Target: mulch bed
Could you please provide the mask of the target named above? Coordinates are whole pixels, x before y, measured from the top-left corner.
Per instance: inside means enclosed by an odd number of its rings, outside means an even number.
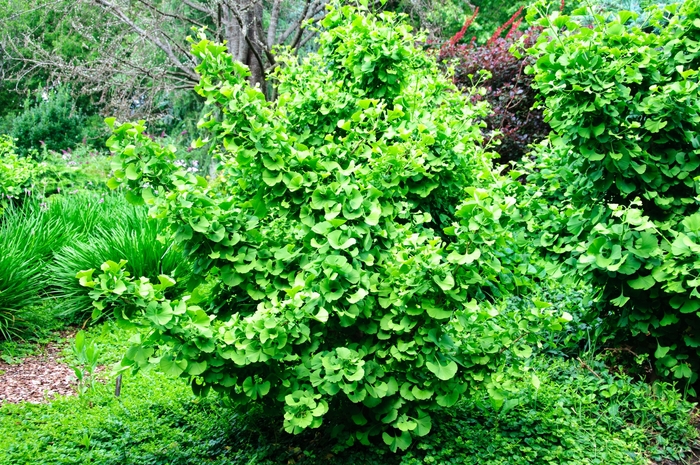
[[[60,360],[62,348],[53,343],[46,346],[40,355],[35,355],[24,358],[19,364],[10,364],[0,361],[0,405],[5,402],[16,403],[24,401],[32,403],[43,403],[48,402],[57,395],[76,395],[75,387],[77,379],[72,369]]]

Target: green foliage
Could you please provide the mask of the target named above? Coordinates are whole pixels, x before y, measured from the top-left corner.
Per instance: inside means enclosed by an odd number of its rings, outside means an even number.
[[[77,274],[82,284],[93,289],[97,309],[113,309],[117,319],[145,324],[152,332],[127,352],[123,365],[141,368],[156,364],[168,374],[189,378],[196,393],[205,393],[211,388],[239,402],[260,401],[271,411],[284,410],[284,429],[292,434],[318,427],[327,415],[337,426],[335,434],[367,444],[370,436],[380,435],[393,451],[407,448],[413,437],[426,435],[431,428],[430,410],[454,405],[464,392],[486,386],[498,405],[509,385],[502,363],[510,356],[512,371],[531,354],[537,332],[562,323],[547,310],[499,313],[495,302],[501,296],[521,291],[540,270],[528,264],[519,241],[505,230],[516,201],[502,193],[506,183],[489,170],[489,157],[478,148],[481,136],[476,120],[487,112],[484,104],[474,105],[441,75],[435,62],[415,47],[409,29],[388,13],[374,17],[349,7],[329,10],[317,52],[300,61],[287,52],[278,56],[278,101],[268,103],[259,89],[247,85],[248,70],[226,54],[226,47],[202,38],[191,46],[202,78],[196,90],[213,109],[201,123],[221,154],[221,181],[211,182],[175,165],[175,146],[164,147],[145,135],[144,123],[115,124],[109,143],[117,166],[111,187],[123,186],[132,203],[145,203],[153,217],[166,218],[192,267],[191,294],[172,300],[164,294],[176,282],[163,274],[157,283],[135,278],[124,268],[125,262],[107,261],[98,273],[88,269]]]
[[[82,125],[84,118],[80,112],[75,109],[75,103],[68,88],[62,87],[56,90],[46,91],[46,98],[37,97],[37,101],[33,102],[29,99],[25,102],[23,111],[14,118],[12,132],[12,136],[16,139],[18,147],[25,153],[30,149],[38,147],[44,144],[50,149],[59,150],[71,148],[83,139]]]
[[[483,398],[477,397],[460,405],[436,424],[441,425],[402,459],[402,465],[439,463],[524,465],[529,464],[648,464],[650,459],[660,463],[666,459],[681,461],[688,452],[698,434],[687,420],[692,408],[671,386],[659,383],[652,386],[641,383],[633,383],[629,377],[610,373],[602,363],[594,361],[587,365],[549,358],[535,360],[533,375],[519,384],[517,394],[507,401],[507,407],[497,411]]]
[[[110,172],[110,160],[106,155],[95,150],[85,144],[80,144],[74,148],[59,152],[43,150],[43,154],[39,155],[34,151],[33,155],[41,159],[41,174],[36,177],[35,185],[37,190],[47,196],[58,193],[67,193],[74,194],[80,191],[108,191],[105,182]]]
[[[171,243],[159,242],[159,235],[164,232],[162,221],[148,219],[145,211],[128,204],[121,196],[107,195],[90,192],[81,192],[73,195],[55,196],[44,200],[30,199],[20,207],[8,208],[0,221],[0,306],[0,336],[7,337],[34,327],[34,322],[46,325],[44,313],[65,323],[85,322],[94,308],[88,291],[75,280],[76,271],[88,268],[92,263],[125,257],[130,261],[128,268],[139,275],[155,277],[160,273],[179,275],[175,270],[182,262],[180,255],[173,251]],[[38,305],[46,299],[53,303],[49,307]]]
[[[106,206],[98,206],[102,217],[77,240],[72,241],[56,251],[52,262],[49,267],[50,284],[53,289],[52,297],[56,299],[56,315],[65,321],[70,322],[82,321],[90,315],[94,309],[91,299],[86,289],[75,279],[76,271],[88,269],[92,264],[112,260],[126,259],[128,263],[127,268],[134,275],[155,278],[161,273],[175,274],[182,256],[172,248],[172,243],[160,242],[159,237],[164,231],[162,221],[149,219],[145,211],[108,197]]]
[[[65,230],[57,219],[34,214],[26,209],[11,208],[5,211],[0,222],[0,290],[0,338],[7,338],[18,332],[25,322],[25,308],[38,304],[43,296],[46,265],[51,255],[52,248],[66,240]]]
[[[32,159],[22,158],[17,155],[14,141],[9,135],[0,135],[0,214],[11,204],[19,201],[30,191],[34,188],[33,180],[43,171]]]
[[[532,365],[540,384],[536,389],[531,372],[518,382],[507,407],[496,410],[482,391],[472,399],[436,413],[433,429],[405,454],[390,454],[383,444],[337,450],[327,431],[310,430],[298,436],[279,435],[279,428],[259,405],[236,409],[217,397],[195,398],[184,384],[151,370],[135,376],[124,373],[121,397],[115,399],[113,375],[99,375],[99,381],[81,397],[59,398],[48,404],[4,404],[0,410],[0,465],[23,463],[49,465],[84,463],[114,464],[197,465],[204,463],[232,465],[293,463],[339,465],[406,465],[448,463],[528,464],[532,463],[617,464],[680,461],[693,445],[696,437],[689,413],[692,405],[681,400],[678,394],[664,384],[648,385],[632,383],[628,377],[612,374],[600,362],[588,361],[587,368],[579,363],[537,358]],[[100,346],[100,362],[110,363],[118,360],[133,332],[108,323],[86,330],[85,339]],[[64,353],[68,364],[78,363],[70,348]]]
[[[74,356],[77,361],[72,367],[78,381],[78,391],[83,394],[88,390],[94,388],[96,371],[100,356],[100,349],[94,340],[87,340],[85,332],[81,330],[77,332],[71,347]]]
[[[563,257],[570,266],[603,290],[602,301],[608,305],[611,326],[618,326],[633,335],[640,349],[653,354],[660,374],[694,382],[700,370],[698,330],[700,326],[696,311],[700,308],[698,247],[700,152],[698,140],[700,88],[698,69],[700,62],[700,3],[689,0],[677,12],[675,7],[649,12],[648,27],[642,29],[635,23],[636,13],[620,12],[612,18],[594,14],[594,27],[580,27],[575,18],[556,14],[536,20],[545,31],[531,52],[538,57],[532,71],[545,105],[545,116],[553,129],[549,142],[540,146],[533,161],[524,167],[529,176],[528,225],[536,244]],[[542,13],[537,6],[528,14],[532,20]]]
[[[479,14],[470,29],[477,40],[477,43],[482,44],[486,43],[492,36],[496,30],[509,20],[513,14],[517,12],[519,8],[527,7],[530,2],[523,0],[514,0],[506,5],[502,2],[498,0],[474,0],[470,3],[479,9]],[[560,6],[560,2],[550,2],[556,7]]]
[[[537,346],[536,352],[550,356],[576,357],[584,353],[592,353],[599,349],[606,329],[595,305],[596,301],[596,294],[592,286],[579,280],[568,280],[563,277],[559,277],[554,280],[544,280],[535,287],[529,296],[510,296],[504,301],[505,311],[522,313],[530,311],[535,308],[547,308],[564,317],[568,320],[563,326],[562,330],[541,333]]]

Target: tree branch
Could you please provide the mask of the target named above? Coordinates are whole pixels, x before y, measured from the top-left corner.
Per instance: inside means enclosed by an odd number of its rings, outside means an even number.
[[[164,52],[171,62],[171,64],[178,68],[190,77],[193,81],[198,82],[200,77],[191,69],[183,65],[183,63],[175,56],[170,47],[163,43],[156,37],[141,28],[137,25],[121,10],[115,5],[105,0],[93,0],[99,5],[108,10],[113,15],[127,25],[138,34],[142,37],[148,40]]]
[[[271,49],[275,42],[275,35],[277,30],[282,3],[282,0],[275,0],[272,10],[270,19],[270,23],[268,28],[267,39],[267,49]]]
[[[277,41],[278,44],[284,44],[291,34],[297,30],[301,25],[305,19],[310,7],[311,0],[306,0],[302,13],[298,21],[292,23],[287,29],[280,37]]]
[[[195,10],[199,11],[208,15],[211,15],[211,11],[209,10],[205,7],[200,5],[195,4],[187,0],[181,0],[184,4]]]
[[[144,0],[136,0],[138,1],[148,8],[156,12],[160,15],[166,17],[177,19],[187,22],[195,26],[200,28],[205,27],[203,24],[195,20],[181,15],[175,14],[171,14],[163,11],[159,9],[150,3]]]

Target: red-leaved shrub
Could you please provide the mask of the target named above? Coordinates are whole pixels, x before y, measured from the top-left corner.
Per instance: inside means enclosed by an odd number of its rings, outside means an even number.
[[[522,7],[505,23],[497,29],[485,45],[477,45],[473,37],[467,44],[460,44],[469,26],[475,18],[478,10],[465,22],[465,26],[454,36],[442,46],[439,52],[440,62],[452,63],[455,67],[454,82],[461,88],[470,88],[477,77],[479,70],[488,70],[492,76],[479,84],[487,89],[484,96],[475,95],[477,99],[484,98],[490,103],[493,113],[485,120],[487,124],[487,140],[492,137],[501,142],[496,151],[501,155],[499,162],[504,163],[519,159],[528,151],[528,145],[538,141],[547,136],[550,129],[544,121],[541,110],[531,108],[535,102],[536,92],[531,86],[532,77],[524,73],[524,69],[529,63],[530,57],[517,58],[509,52],[510,47],[524,35],[525,46],[529,47],[535,42],[540,31],[531,27],[524,33],[518,29],[522,20]],[[505,37],[500,36],[507,30]]]

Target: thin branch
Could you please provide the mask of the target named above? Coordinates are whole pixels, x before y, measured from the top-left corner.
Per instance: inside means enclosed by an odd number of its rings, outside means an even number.
[[[193,9],[209,15],[211,14],[211,11],[209,10],[205,7],[200,5],[198,5],[187,0],[181,0],[182,2],[183,3]]]
[[[307,42],[316,36],[316,34],[315,32],[311,32],[309,35],[299,42],[299,43],[296,47],[297,50],[302,48]]]
[[[102,6],[111,12],[112,14],[134,30],[138,34],[142,37],[147,39],[163,51],[168,57],[173,65],[177,67],[190,76],[194,80],[198,82],[199,78],[194,71],[184,66],[180,60],[174,55],[171,48],[162,43],[159,39],[141,28],[132,21],[126,14],[113,4],[105,0],[94,0],[97,4]]]
[[[205,27],[203,24],[193,19],[181,15],[168,13],[161,10],[156,7],[150,3],[144,0],[136,0],[138,1],[148,8],[156,12],[162,16],[181,20],[189,23],[200,28]]]
[[[290,35],[298,29],[306,18],[307,13],[308,13],[311,2],[311,0],[306,0],[302,13],[298,21],[292,23],[287,29],[280,37],[277,41],[278,44],[282,44],[286,42]]]

